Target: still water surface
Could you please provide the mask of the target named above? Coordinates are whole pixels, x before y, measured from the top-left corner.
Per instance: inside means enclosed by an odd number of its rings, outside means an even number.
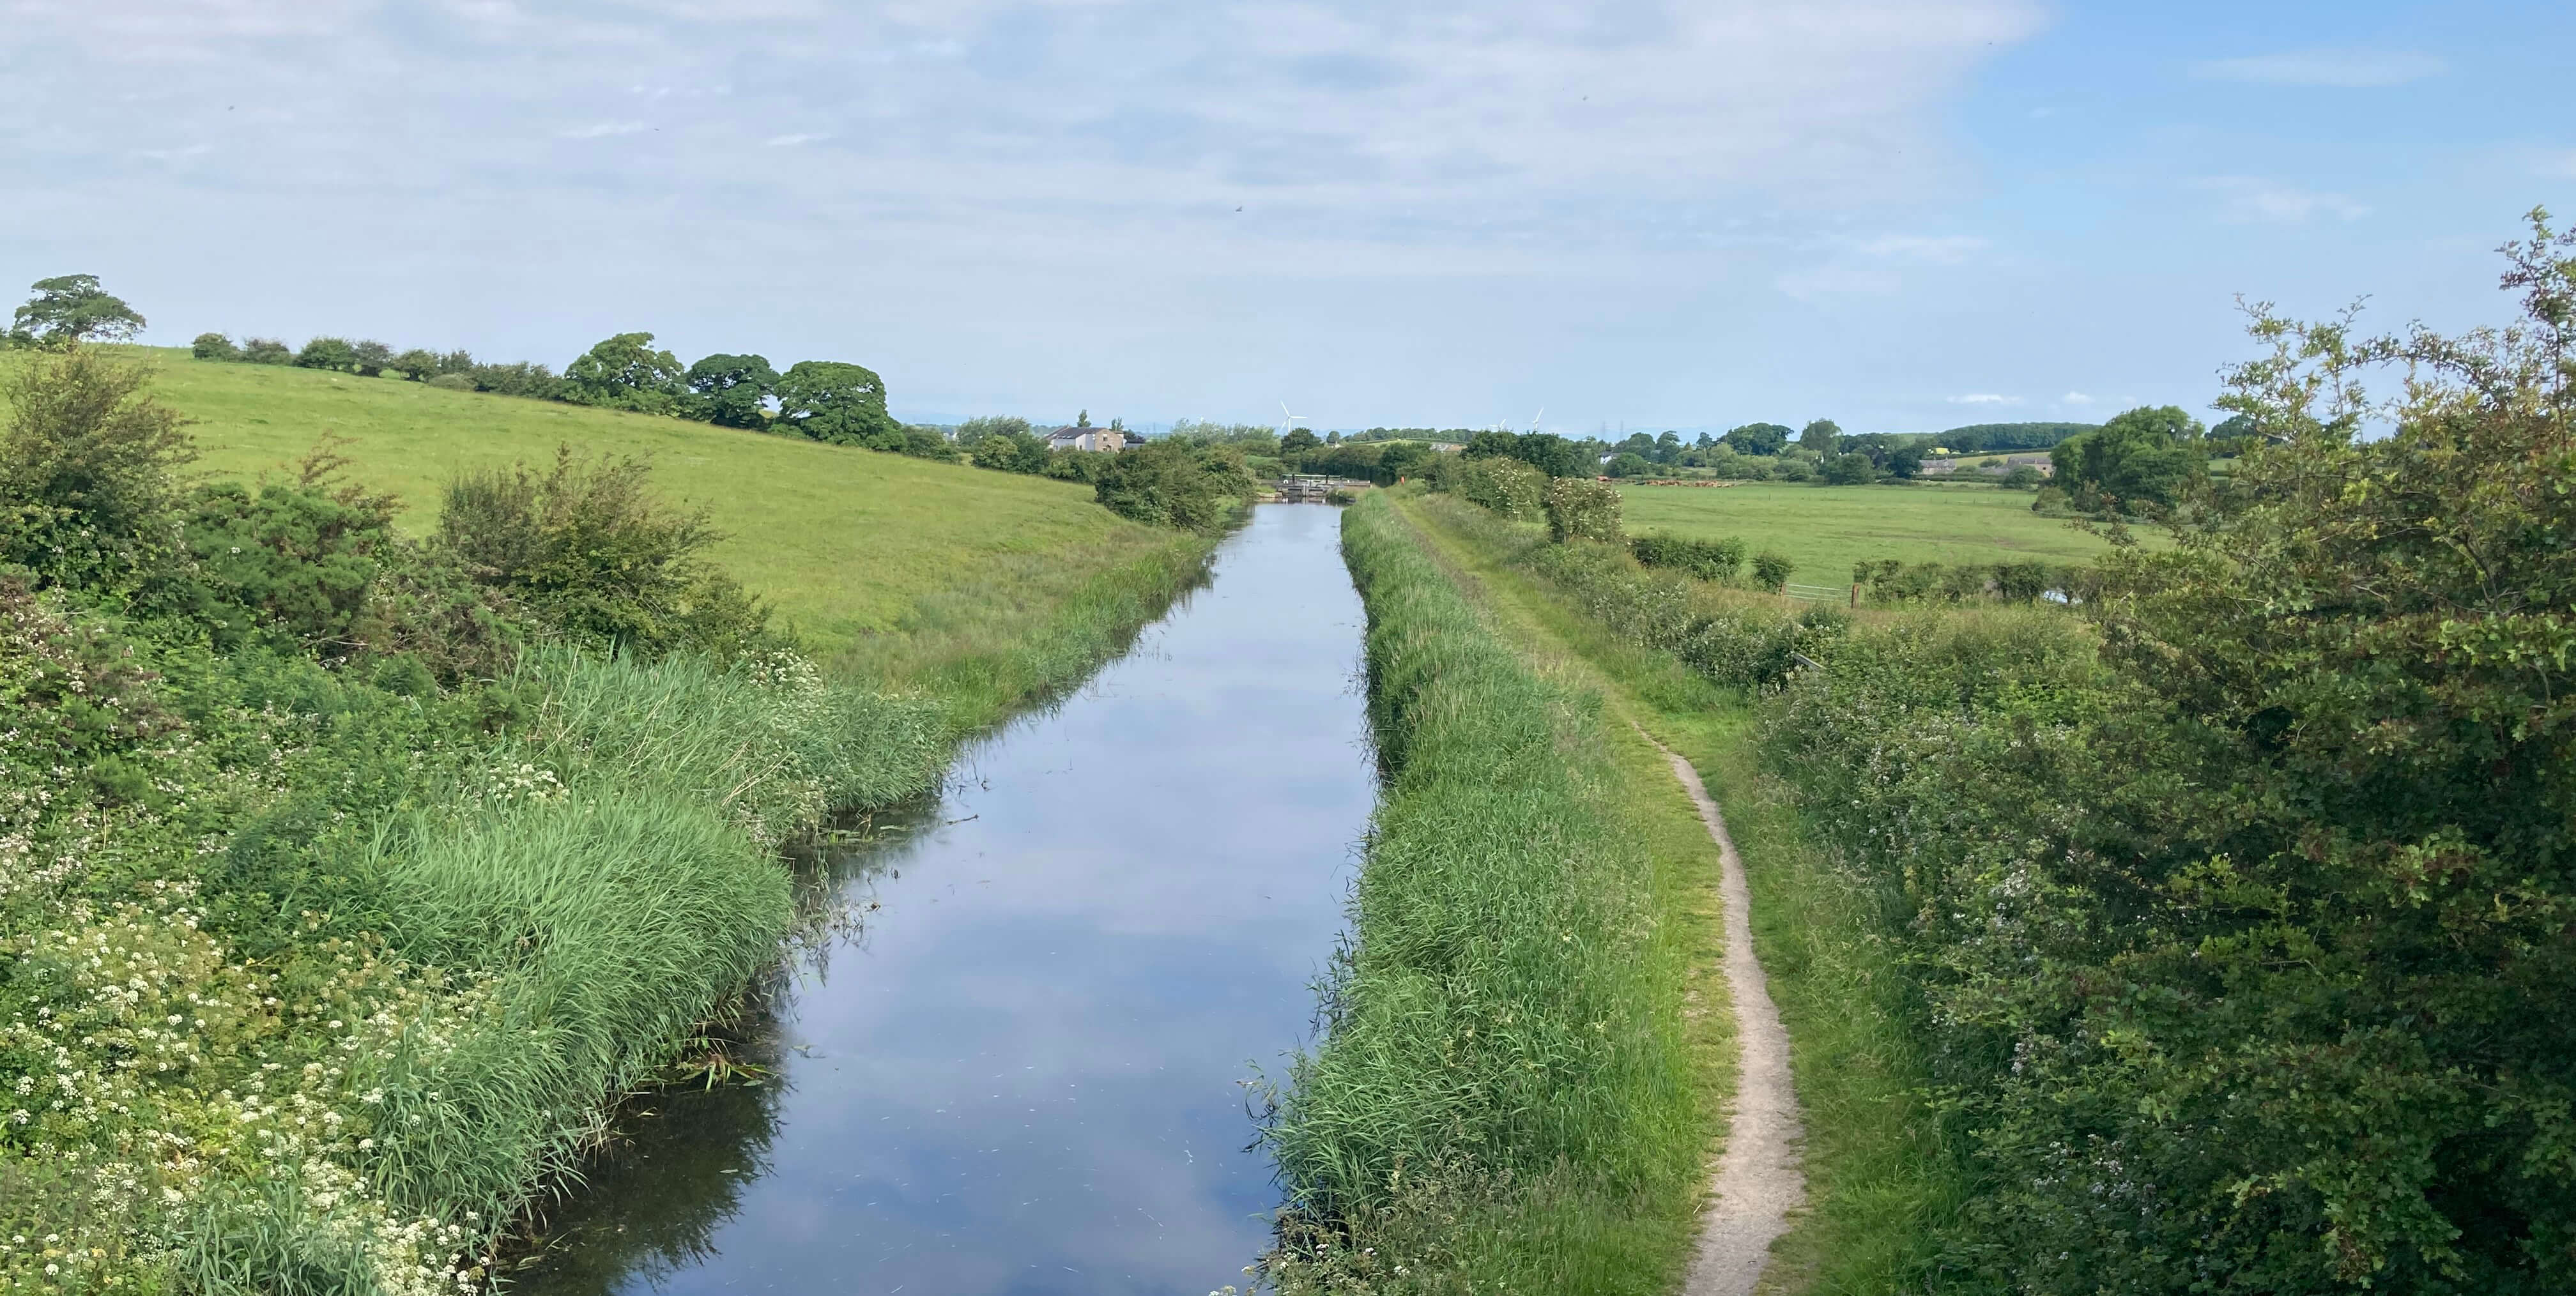
[[[622,1292],[1201,1293],[1233,1281],[1263,1247],[1276,1194],[1241,1083],[1305,1040],[1375,786],[1356,671],[1363,614],[1337,554],[1338,509],[1274,504],[1220,550],[1213,578],[1061,707],[1025,718],[965,754],[945,795],[892,844],[834,862],[859,930],[829,943],[782,998],[774,1052],[779,1084],[668,1097],[553,1220],[563,1245],[520,1289],[553,1294]]]

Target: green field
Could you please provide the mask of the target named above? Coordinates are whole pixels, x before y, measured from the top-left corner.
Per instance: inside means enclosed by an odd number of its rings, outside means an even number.
[[[1856,561],[1896,558],[1910,562],[1979,563],[2038,560],[2063,563],[2088,561],[2109,548],[2105,541],[2030,511],[2031,494],[1979,484],[1827,487],[1787,483],[1744,483],[1722,488],[1622,485],[1624,525],[1630,534],[1661,531],[1699,538],[1742,537],[1753,551],[1775,548],[1796,562],[1792,581],[1816,585],[1845,586]]]
[[[583,453],[646,454],[666,496],[707,507],[729,538],[713,556],[772,605],[820,656],[839,656],[885,630],[914,629],[911,615],[926,602],[954,605],[958,591],[971,588],[992,617],[1013,621],[1090,574],[1194,543],[1117,517],[1094,503],[1090,487],[671,419],[286,367],[196,361],[184,349],[134,349],[156,365],[155,395],[191,418],[204,470],[243,477],[287,468],[326,436],[342,437],[359,480],[402,497],[409,529],[424,530],[433,521],[443,483],[461,469],[547,460],[561,444]]]

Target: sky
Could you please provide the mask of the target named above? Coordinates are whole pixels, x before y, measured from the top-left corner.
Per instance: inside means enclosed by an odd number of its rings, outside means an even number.
[[[717,351],[862,362],[884,375],[898,417],[940,423],[986,412],[1155,426],[1182,417],[1323,427],[1504,425],[1579,434],[1834,418],[1850,431],[1929,431],[1971,422],[2099,418],[2137,404],[2179,404],[2207,418],[2222,366],[2247,354],[2239,296],[2316,317],[2368,296],[2367,322],[2455,328],[2504,318],[2495,249],[2537,204],[2576,218],[2576,117],[2565,110],[2576,5],[2040,4],[2014,0],[1601,0],[1308,0],[653,0],[621,5],[475,0],[0,0],[0,285],[93,272],[152,321],[147,340],[333,334],[562,364],[608,334],[646,329],[686,361]]]

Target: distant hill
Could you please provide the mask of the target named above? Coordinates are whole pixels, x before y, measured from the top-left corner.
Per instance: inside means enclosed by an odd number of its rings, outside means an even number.
[[[1968,425],[1943,431],[1934,438],[1934,443],[1961,454],[2046,449],[2072,436],[2093,430],[2100,425],[2074,422],[2022,422]]]

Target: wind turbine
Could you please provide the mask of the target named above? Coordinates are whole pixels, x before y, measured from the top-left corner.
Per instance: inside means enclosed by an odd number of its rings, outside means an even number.
[[[1543,405],[1533,417],[1530,426],[1530,431],[1534,434],[1538,431],[1539,423],[1544,413]]]
[[[1281,430],[1282,438],[1293,430],[1296,422],[1306,416],[1297,416],[1290,412],[1287,404],[1282,400],[1283,417],[1286,421]]]

